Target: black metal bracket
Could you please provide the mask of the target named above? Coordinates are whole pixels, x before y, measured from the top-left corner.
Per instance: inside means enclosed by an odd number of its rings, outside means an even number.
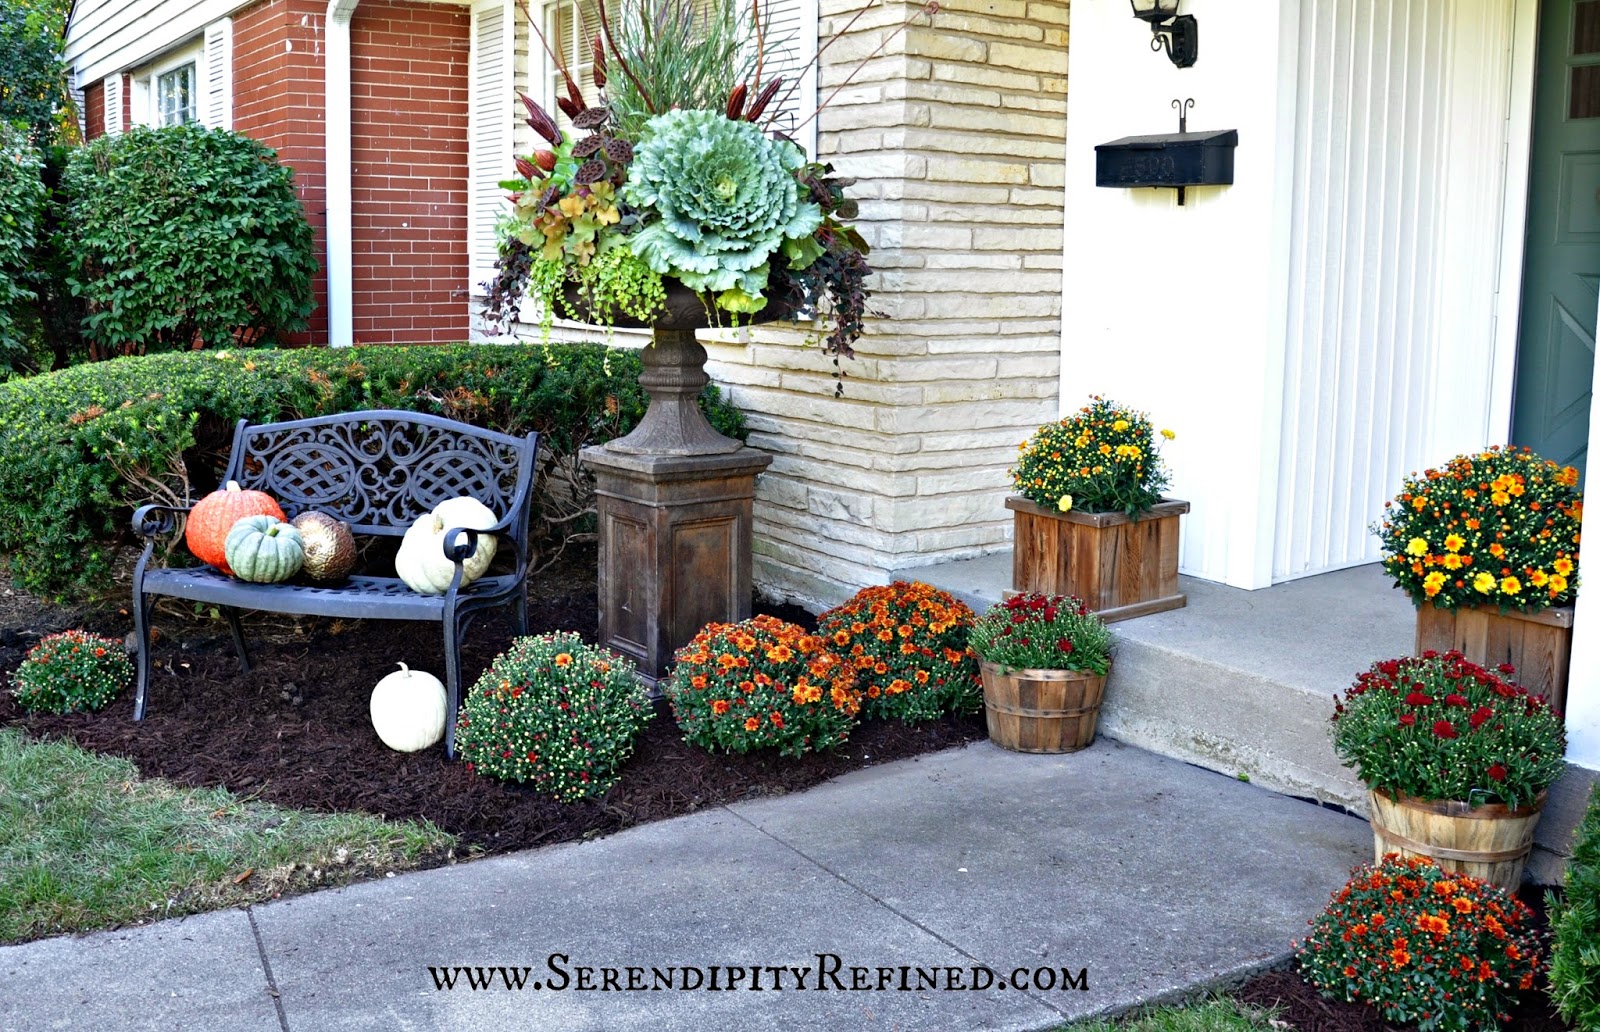
[[[1196,105],[1193,97],[1180,100],[1175,98],[1170,105],[1179,112],[1179,134],[1187,133],[1187,113]],[[1186,187],[1181,185],[1176,188],[1177,192],[1177,206],[1184,206],[1186,202]]]
[[[1188,68],[1196,63],[1198,52],[1198,34],[1197,19],[1192,15],[1178,15],[1166,24],[1151,21],[1152,36],[1151,47],[1152,51],[1160,51],[1164,48],[1169,59],[1178,68]]]

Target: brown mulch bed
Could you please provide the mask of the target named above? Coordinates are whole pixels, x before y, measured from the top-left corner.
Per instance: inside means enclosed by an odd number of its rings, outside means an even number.
[[[1248,981],[1232,994],[1241,1001],[1258,1007],[1279,1009],[1278,1019],[1297,1032],[1404,1032],[1413,1026],[1397,1026],[1384,1021],[1372,1007],[1363,1004],[1324,999],[1292,969],[1267,972]],[[1520,994],[1510,1022],[1502,1027],[1503,1032],[1566,1032],[1570,1028],[1556,1013],[1547,994],[1537,989]],[[1525,886],[1519,897],[1535,912],[1535,927],[1543,929],[1546,925],[1543,891]]]
[[[66,738],[91,751],[128,757],[146,774],[189,786],[220,786],[289,807],[318,811],[362,810],[392,818],[425,818],[460,837],[463,847],[502,851],[589,837],[735,800],[795,792],[851,770],[982,739],[983,718],[951,718],[911,727],[883,720],[864,723],[838,750],[797,760],[768,755],[724,756],[685,745],[664,704],[641,737],[618,785],[598,800],[565,806],[516,786],[470,775],[462,763],[445,761],[441,747],[418,754],[396,754],[382,745],[371,728],[368,706],[371,687],[399,662],[443,675],[442,635],[437,624],[246,617],[254,668],[241,674],[224,624],[158,613],[152,691],[145,721],[133,723],[131,689],[98,715],[30,716],[19,709],[8,691],[0,691],[0,725],[16,725],[35,735]],[[574,549],[559,565],[538,576],[530,591],[529,633],[571,629],[594,641],[597,618],[594,550]],[[27,604],[9,595],[0,602],[0,685],[42,634],[76,625],[121,639],[132,627],[126,611],[79,612]],[[471,627],[464,645],[464,683],[468,686],[512,638],[508,621],[496,614]],[[757,607],[788,619],[812,620],[796,607]]]

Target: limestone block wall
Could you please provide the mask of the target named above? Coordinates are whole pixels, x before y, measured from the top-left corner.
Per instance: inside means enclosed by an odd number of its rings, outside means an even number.
[[[819,97],[832,100],[819,117],[819,155],[859,181],[848,193],[861,201],[860,227],[872,247],[874,318],[844,369],[844,396],[835,397],[834,366],[804,329],[766,327],[707,341],[711,373],[749,418],[752,444],[776,456],[759,484],[756,511],[756,582],[764,593],[815,607],[835,603],[863,585],[886,582],[893,571],[996,550],[1007,543],[1011,525],[1002,502],[1017,444],[1058,411],[1068,4],[1051,0],[941,0],[941,10],[914,23],[871,57],[917,5],[889,4],[861,19],[823,52]],[[826,46],[860,5],[854,0],[822,0],[820,38]]]

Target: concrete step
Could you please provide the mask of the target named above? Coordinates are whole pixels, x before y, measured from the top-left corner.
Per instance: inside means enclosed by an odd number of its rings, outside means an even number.
[[[1108,737],[1244,779],[1273,790],[1366,814],[1366,790],[1334,754],[1327,730],[1334,697],[1375,661],[1411,654],[1414,641],[1414,608],[1374,563],[1249,591],[1188,577],[1179,578],[1188,606],[1113,624],[1117,647],[1098,730]],[[1555,881],[1597,773],[1569,765],[1568,775],[1551,790],[1529,872],[1538,881]],[[1009,550],[978,558],[900,571],[896,577],[923,580],[957,596],[980,612],[999,600],[1011,581],[1012,555]]]

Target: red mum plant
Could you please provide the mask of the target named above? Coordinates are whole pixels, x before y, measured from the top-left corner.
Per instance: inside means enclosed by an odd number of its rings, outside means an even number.
[[[1336,703],[1331,732],[1337,753],[1372,790],[1433,801],[1502,802],[1514,809],[1531,803],[1564,771],[1565,733],[1561,718],[1545,701],[1508,679],[1514,671],[1507,665],[1493,672],[1468,661],[1458,652],[1382,661],[1358,676],[1354,685]]]
[[[775,748],[784,756],[797,756],[830,748],[845,741],[860,712],[861,700],[853,666],[832,650],[824,639],[793,624],[766,615],[734,624],[709,624],[676,654],[677,666],[664,688],[686,741],[708,749],[742,753],[759,748]]]
[[[920,582],[896,582],[890,585],[865,588],[846,602],[819,617],[818,634],[854,666],[863,696],[863,712],[869,716],[892,717],[913,722],[931,719],[947,711],[975,713],[983,704],[975,657],[966,642],[974,617],[970,608],[947,593]]]
[[[134,671],[121,642],[80,630],[70,630],[43,637],[29,652],[13,675],[14,693],[20,705],[30,712],[62,713],[95,711],[106,705],[131,681]]]
[[[1445,607],[1486,604],[1531,611],[1573,601],[1577,588],[1582,505],[1578,469],[1545,460],[1528,449],[1495,447],[1452,459],[1442,467],[1406,478],[1399,496],[1386,504],[1383,520],[1373,528],[1383,542],[1385,569],[1416,603]]]
[[[1021,593],[990,608],[976,623],[970,635],[973,648],[982,660],[999,666],[1019,669],[1078,670],[1105,676],[1110,669],[1112,638],[1104,623],[1088,610],[1086,603],[1073,596]]]
[[[1422,1029],[1497,1029],[1506,1020],[1512,993],[1531,987],[1541,967],[1541,939],[1529,926],[1531,910],[1491,883],[1442,871],[1432,860],[1388,855],[1380,864],[1355,867],[1352,879],[1332,897],[1326,910],[1311,921],[1311,935],[1295,949],[1303,977],[1328,997],[1371,1004],[1390,1022],[1418,1025]]]

